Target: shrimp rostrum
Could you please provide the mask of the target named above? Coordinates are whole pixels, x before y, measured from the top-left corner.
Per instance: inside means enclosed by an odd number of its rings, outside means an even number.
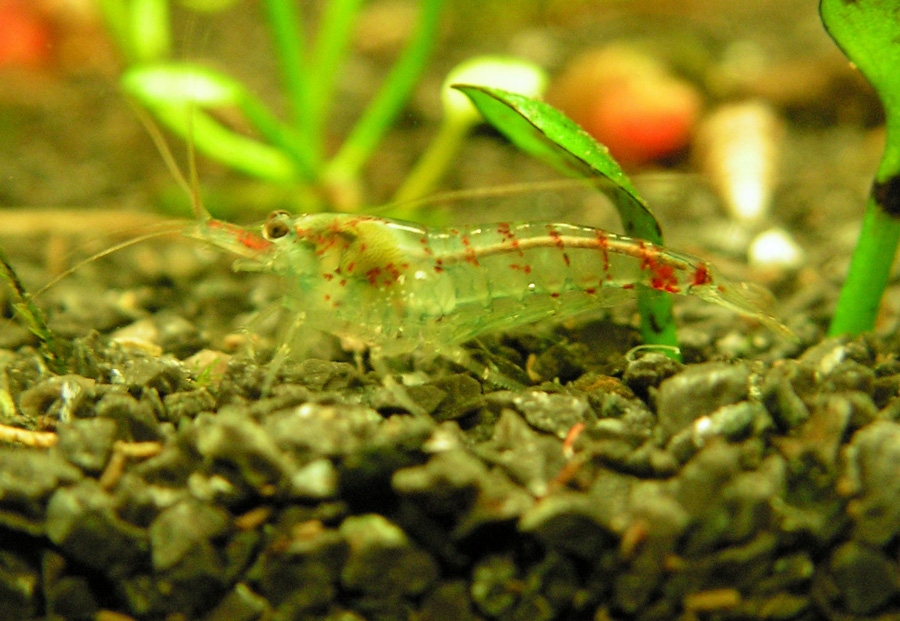
[[[238,268],[271,272],[283,278],[287,286],[284,303],[292,317],[291,330],[304,326],[368,346],[373,365],[387,357],[419,351],[444,356],[499,386],[519,386],[514,380],[475,364],[460,345],[489,331],[511,328],[552,316],[565,318],[593,308],[615,304],[639,285],[675,294],[694,295],[780,329],[786,329],[745,295],[741,285],[723,281],[706,261],[652,244],[589,227],[543,222],[502,223],[452,228],[428,228],[416,224],[363,215],[324,213],[293,216],[285,212],[274,212],[258,234],[208,217],[193,234],[242,256]]]

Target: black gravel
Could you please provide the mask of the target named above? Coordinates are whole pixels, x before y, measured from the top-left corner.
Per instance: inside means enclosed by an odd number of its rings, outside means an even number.
[[[900,571],[896,544],[900,530],[900,366],[893,341],[871,337],[823,340],[815,323],[803,329],[815,338],[788,344],[724,311],[707,318],[690,363],[678,363],[657,352],[591,348],[592,334],[615,333],[617,342],[637,343],[633,332],[614,319],[493,336],[480,345],[528,368],[536,387],[525,392],[497,391],[439,361],[413,375],[425,380],[407,390],[431,416],[410,416],[372,373],[347,360],[306,359],[287,366],[268,396],[261,396],[266,366],[243,353],[223,353],[224,336],[204,327],[205,306],[190,295],[192,282],[163,282],[175,302],[159,312],[150,302],[132,309],[128,325],[153,323],[158,329],[124,344],[83,328],[71,374],[56,376],[45,369],[29,341],[3,352],[3,424],[56,433],[54,446],[0,445],[0,619],[52,618],[221,619],[861,619],[900,616]],[[223,262],[194,277],[234,282],[252,298],[256,280],[232,275]],[[717,346],[743,338],[748,354],[732,360]],[[66,324],[67,310],[50,300],[54,325]],[[167,321],[191,339],[171,339]],[[111,314],[98,303],[98,317]]]

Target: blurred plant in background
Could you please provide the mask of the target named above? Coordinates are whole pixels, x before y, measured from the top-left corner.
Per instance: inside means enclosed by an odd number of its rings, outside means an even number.
[[[329,119],[336,93],[337,80],[348,56],[353,27],[363,4],[361,0],[330,0],[324,4],[313,37],[301,4],[291,0],[266,0],[260,4],[278,57],[287,118],[279,118],[261,98],[239,81],[221,71],[172,59],[170,0],[101,0],[104,18],[128,65],[121,78],[121,88],[169,129],[191,143],[198,152],[257,179],[289,187],[291,198],[289,207],[297,211],[333,210],[354,211],[366,204],[361,189],[361,171],[376,154],[380,143],[409,101],[412,90],[425,69],[437,35],[443,0],[421,0],[417,20],[404,46],[369,103],[335,152],[329,152]],[[465,134],[479,118],[467,100],[457,94],[463,101],[445,108],[446,118],[433,143],[398,193],[398,200],[413,201],[428,193],[450,164]],[[540,68],[513,60],[493,58],[464,64],[465,81],[500,86],[529,94],[538,94],[546,81]],[[219,114],[236,110],[259,136],[254,138],[223,123]],[[206,11],[226,9],[232,0],[189,0],[181,3],[193,9]],[[479,76],[472,80],[473,65]],[[407,208],[404,215],[418,215]],[[449,92],[449,80],[443,87]]]

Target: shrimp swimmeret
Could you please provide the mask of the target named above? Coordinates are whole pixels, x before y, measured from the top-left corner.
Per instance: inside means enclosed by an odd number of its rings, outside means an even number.
[[[787,329],[743,294],[742,285],[723,281],[706,261],[643,241],[584,226],[543,222],[502,223],[452,228],[429,228],[411,223],[364,215],[321,213],[296,216],[277,211],[269,217],[260,234],[207,217],[192,234],[244,257],[237,268],[270,272],[283,277],[289,286],[283,302],[294,317],[293,329],[305,326],[368,345],[373,363],[393,355],[424,351],[447,357],[496,384],[513,388],[518,383],[496,372],[482,370],[459,345],[489,331],[511,328],[552,316],[565,318],[599,306],[616,305],[637,284],[674,294],[695,295],[781,330]]]

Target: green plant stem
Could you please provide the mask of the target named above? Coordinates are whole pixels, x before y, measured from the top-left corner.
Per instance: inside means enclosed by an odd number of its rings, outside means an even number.
[[[330,180],[338,182],[356,177],[360,168],[368,160],[384,133],[398,115],[423,69],[432,48],[436,33],[443,0],[423,0],[416,31],[390,72],[378,93],[366,110],[337,154],[327,166],[326,177]]]
[[[331,0],[326,3],[319,27],[311,62],[312,68],[312,76],[308,99],[310,142],[319,154],[323,149],[323,135],[333,96],[340,60],[345,57],[353,25],[358,14],[362,0]]]
[[[305,150],[313,151],[313,147],[309,140],[312,123],[309,110],[310,92],[310,78],[305,51],[304,25],[299,9],[298,3],[293,0],[263,0],[278,57],[284,85],[287,93],[292,123],[303,141]]]
[[[874,327],[881,299],[889,278],[900,239],[900,133],[899,120],[893,121],[889,110],[885,152],[879,166],[867,204],[860,235],[851,261],[847,277],[841,291],[829,330],[829,335],[854,334],[871,331]]]
[[[133,0],[130,15],[131,46],[135,62],[149,62],[161,60],[169,57],[171,52],[171,43],[169,9],[168,0]]]
[[[466,120],[460,121],[445,116],[437,134],[394,196],[391,202],[400,204],[418,200],[427,194],[431,190],[447,169],[448,165],[458,152],[459,148],[472,124]]]
[[[321,161],[317,156],[317,151],[303,148],[306,143],[293,127],[289,127],[276,117],[262,101],[244,90],[240,102],[240,109],[263,137],[286,153],[290,154],[295,162],[298,175],[308,182],[316,177]]]
[[[108,29],[119,47],[120,51],[130,65],[140,62],[148,62],[160,60],[169,56],[171,48],[170,26],[168,0],[100,0],[100,9]]]

